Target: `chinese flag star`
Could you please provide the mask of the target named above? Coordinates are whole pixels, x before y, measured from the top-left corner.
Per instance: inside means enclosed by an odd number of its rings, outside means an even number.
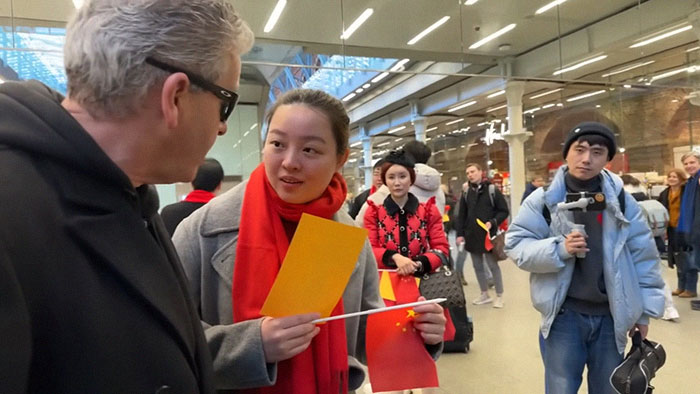
[[[418,315],[411,309],[400,309],[370,315],[367,322],[366,341],[367,362],[372,390],[376,392],[401,390],[415,388],[438,387],[439,383],[435,363],[427,351],[422,338],[414,326],[414,318]]]

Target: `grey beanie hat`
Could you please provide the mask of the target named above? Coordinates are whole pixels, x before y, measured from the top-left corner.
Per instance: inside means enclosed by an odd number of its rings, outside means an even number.
[[[587,135],[598,135],[605,138],[607,142],[606,145],[608,149],[608,160],[610,161],[615,155],[617,150],[614,133],[609,127],[601,123],[595,122],[584,122],[579,124],[569,131],[564,144],[563,153],[564,160],[565,159],[572,144],[582,136]]]

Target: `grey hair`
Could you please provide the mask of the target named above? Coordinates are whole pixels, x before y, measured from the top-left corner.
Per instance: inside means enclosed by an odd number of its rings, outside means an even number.
[[[683,155],[681,158],[681,163],[683,162],[690,157],[695,157],[699,162],[700,160],[700,152],[699,152],[695,150],[691,150]]]
[[[64,52],[64,61],[68,82],[68,96],[83,106],[93,117],[113,117],[122,118],[134,114],[141,105],[149,89],[163,82],[169,73],[144,63],[149,56],[169,64],[196,73],[213,82],[217,81],[230,60],[230,54],[242,55],[252,48],[254,37],[251,29],[226,0],[88,0],[68,22]]]

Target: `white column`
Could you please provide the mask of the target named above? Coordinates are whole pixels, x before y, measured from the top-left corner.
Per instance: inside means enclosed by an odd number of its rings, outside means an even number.
[[[427,118],[422,116],[418,100],[410,100],[409,103],[410,115],[411,123],[414,127],[415,131],[415,140],[421,142],[425,142],[426,135],[425,131],[427,127]]]
[[[506,85],[507,108],[508,114],[508,133],[504,135],[504,139],[509,145],[510,184],[511,182],[510,195],[511,216],[517,215],[520,205],[520,200],[524,191],[527,180],[525,176],[526,161],[524,144],[533,133],[523,128],[522,97],[524,90],[524,82],[518,81],[508,81]]]
[[[416,117],[418,118],[412,119],[412,123],[414,127],[415,131],[415,137],[416,141],[425,143],[426,138],[427,118],[423,117]]]

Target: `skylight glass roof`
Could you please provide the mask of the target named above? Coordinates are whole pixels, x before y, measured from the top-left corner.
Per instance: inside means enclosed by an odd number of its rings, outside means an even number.
[[[29,27],[16,26],[14,34],[11,27],[4,26],[0,28],[0,77],[6,80],[19,80],[36,79],[65,95],[67,82],[63,62],[63,47],[65,40],[65,28]]]

